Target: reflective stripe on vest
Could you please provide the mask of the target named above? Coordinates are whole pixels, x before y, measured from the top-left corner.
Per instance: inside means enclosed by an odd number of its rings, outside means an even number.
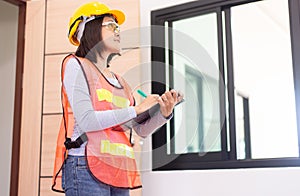
[[[123,97],[119,96],[115,96],[109,91],[105,89],[97,89],[96,92],[98,97],[98,101],[106,101],[112,103],[117,107],[124,108],[129,107],[130,103],[131,102],[127,99]]]
[[[135,158],[133,148],[121,143],[110,143],[110,141],[108,140],[102,140],[101,143],[101,153],[107,153],[113,155],[121,156],[125,156],[130,158],[133,159]]]

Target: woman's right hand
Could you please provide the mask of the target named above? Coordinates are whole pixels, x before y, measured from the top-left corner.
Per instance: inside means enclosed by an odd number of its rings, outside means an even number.
[[[156,94],[153,94],[149,95],[138,105],[134,107],[137,115],[140,114],[149,109],[153,106],[158,103],[158,100],[160,96]]]

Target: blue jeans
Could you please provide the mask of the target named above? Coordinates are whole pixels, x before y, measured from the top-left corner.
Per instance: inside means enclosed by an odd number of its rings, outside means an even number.
[[[73,156],[69,155],[63,167],[62,174],[62,186],[65,191],[65,196],[129,196],[129,189],[120,188],[116,188],[100,182],[95,179],[89,172],[86,164],[86,160],[84,156]]]

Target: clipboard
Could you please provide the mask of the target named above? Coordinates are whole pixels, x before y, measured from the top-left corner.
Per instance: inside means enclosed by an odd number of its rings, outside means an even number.
[[[145,122],[153,116],[158,112],[160,111],[160,105],[157,103],[149,109],[138,115],[134,118],[126,122],[121,124],[120,126],[124,126],[124,128],[130,129],[136,126]],[[185,100],[183,99],[175,105],[175,107],[184,102]]]

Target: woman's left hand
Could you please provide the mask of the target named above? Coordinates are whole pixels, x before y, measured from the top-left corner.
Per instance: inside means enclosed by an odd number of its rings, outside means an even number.
[[[162,114],[165,118],[169,117],[172,113],[175,105],[183,98],[183,95],[178,96],[178,94],[173,88],[171,91],[167,91],[162,95],[159,97],[158,102],[160,105],[160,110]]]

